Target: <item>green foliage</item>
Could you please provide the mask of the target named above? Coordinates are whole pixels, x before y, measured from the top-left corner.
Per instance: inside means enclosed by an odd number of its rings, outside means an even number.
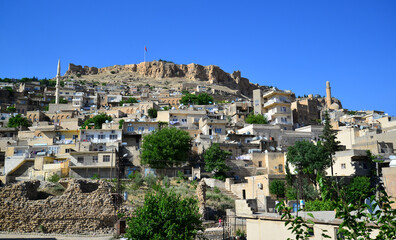
[[[147,164],[154,168],[163,168],[168,167],[179,166],[187,161],[189,156],[192,144],[191,143],[191,138],[187,132],[181,129],[165,127],[159,130],[153,132],[144,136],[143,140],[141,156],[141,164]]]
[[[100,179],[98,174],[92,174],[94,175],[90,178],[93,180],[97,180]]]
[[[213,190],[214,193],[220,193],[221,192],[219,188],[215,186]]]
[[[157,112],[159,111],[153,108],[149,108],[151,109],[148,109],[148,116],[151,118],[157,118]]]
[[[102,83],[102,86],[107,86],[107,83]]]
[[[372,194],[370,178],[361,176],[358,176],[353,178],[352,182],[345,188],[347,188],[346,195],[348,201],[353,202],[362,202]]]
[[[186,177],[185,177],[183,172],[179,170],[178,169],[177,175],[180,181],[185,181],[186,179]]]
[[[276,197],[277,199],[282,198],[285,196],[286,188],[285,190],[285,185],[284,181],[279,180],[275,180],[270,182],[270,186],[269,187],[270,193],[276,195]]]
[[[267,124],[268,122],[268,121],[264,115],[260,114],[249,114],[245,120],[246,123],[253,124]]]
[[[113,74],[117,73],[114,71],[109,72],[112,74]]]
[[[348,111],[347,114],[350,115],[356,115],[357,113],[357,111]]]
[[[11,94],[13,94],[14,91],[12,87],[7,86],[3,88],[5,89]]]
[[[12,113],[16,112],[16,109],[14,105],[10,105],[12,106],[8,106],[6,109],[7,112]]]
[[[106,122],[106,120],[111,121],[112,119],[112,117],[107,115],[105,113],[99,114],[89,119],[88,119],[82,124],[81,129],[85,129],[87,125],[90,128],[93,123],[95,129],[102,129],[102,124]]]
[[[135,210],[132,218],[128,219],[127,223],[129,227],[126,230],[125,238],[138,240],[143,239],[171,239],[180,240],[189,239],[193,240],[199,230],[203,230],[200,213],[199,215],[197,201],[194,197],[187,197],[183,198],[172,191],[168,192],[162,190],[146,194],[143,207],[139,207]]]
[[[55,173],[51,175],[48,179],[49,182],[57,183],[60,179],[60,176],[56,173]]]
[[[31,126],[32,125],[30,121],[30,120],[26,119],[28,118],[23,117],[19,114],[18,114],[14,116],[10,118],[9,117],[8,126],[8,127],[12,128],[27,127]]]
[[[164,112],[165,111],[166,111],[170,109],[169,106],[165,106],[162,108]]]
[[[225,180],[227,171],[229,170],[229,168],[226,163],[226,160],[232,155],[230,152],[222,150],[219,145],[218,143],[213,143],[211,147],[206,150],[204,154],[205,168],[206,171],[214,172],[214,176],[213,177],[220,180]]]
[[[164,176],[163,181],[162,179],[162,184],[165,188],[169,188],[170,186],[170,181],[168,176]]]
[[[325,150],[329,156],[330,159],[331,173],[333,177],[333,162],[332,157],[335,153],[337,151],[340,149],[340,142],[336,140],[336,133],[332,128],[331,124],[330,123],[330,118],[328,112],[326,111],[325,113],[324,126],[322,134],[320,138],[323,142],[323,146]]]
[[[306,201],[305,203],[304,210],[307,211],[332,211],[336,208],[331,200],[321,200],[315,199],[317,200],[310,201]]]
[[[305,178],[301,178],[301,181],[297,179],[292,183],[292,185],[287,187],[286,191],[286,195],[287,199],[292,200],[296,200],[297,198],[297,193],[299,193],[299,197],[306,200],[314,200],[318,198],[319,194],[318,192],[310,182]]]
[[[149,188],[153,188],[154,184],[155,186],[157,182],[157,179],[155,175],[151,174],[147,174],[144,179],[146,183],[146,184]]]
[[[246,236],[247,236],[245,231],[240,229],[237,229],[236,234],[236,236],[246,238]]]
[[[141,173],[136,171],[136,172],[133,173],[128,175],[128,178],[132,180],[132,184],[131,187],[133,190],[137,190],[138,189],[143,185],[144,181],[143,177],[142,177]]]
[[[60,96],[59,103],[60,104],[67,104],[68,102],[65,98],[61,97]],[[52,103],[54,104],[56,99],[53,99],[49,102]]]
[[[296,170],[299,175],[303,174],[308,176],[310,178],[311,182],[316,184],[316,179],[317,173],[323,173],[331,164],[331,160],[327,152],[323,146],[319,142],[316,146],[314,143],[307,141],[297,141],[294,146],[289,146],[287,154],[287,164],[289,163],[295,166]]]
[[[128,98],[127,100],[123,100],[118,103],[120,104],[118,105],[123,106],[124,103],[138,103],[137,99],[132,97]]]
[[[158,121],[158,127],[160,131],[162,128],[169,126],[168,125],[168,123],[166,122]]]
[[[119,129],[122,129],[123,127],[123,125],[125,121],[126,120],[123,119],[119,120]]]
[[[209,95],[206,93],[201,93],[197,95],[188,93],[181,98],[180,103],[184,104],[185,105],[195,104],[200,105],[207,105],[211,103],[213,103],[213,97]]]

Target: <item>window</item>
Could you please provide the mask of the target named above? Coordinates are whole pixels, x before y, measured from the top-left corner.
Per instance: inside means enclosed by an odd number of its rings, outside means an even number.
[[[105,139],[105,135],[101,134],[99,136],[98,134],[98,139]]]
[[[220,128],[215,128],[215,133],[221,133],[222,131],[222,129]]]
[[[141,132],[139,131],[144,131],[144,127],[138,127],[138,131]]]
[[[182,123],[187,123],[187,119],[181,119]]]
[[[78,157],[77,160],[78,163],[83,163],[84,161],[84,157]]]
[[[282,112],[286,112],[286,107],[280,107],[280,111]]]
[[[93,163],[98,163],[98,156],[93,156],[93,160],[92,158]]]
[[[346,169],[346,164],[345,163],[341,163],[341,169]]]
[[[279,164],[278,167],[279,172],[282,173],[283,171],[283,165],[281,164]]]
[[[154,131],[155,129],[155,127],[149,127],[148,130],[150,132]]]
[[[93,139],[94,137],[94,135],[86,135],[86,140],[89,141]]]
[[[70,153],[70,148],[66,148],[68,149],[65,149],[65,153]]]
[[[133,132],[134,131],[134,127],[132,127],[128,126],[127,129],[128,132]]]
[[[118,135],[114,134],[115,135],[110,135],[110,139],[112,140],[116,140],[118,137]]]
[[[103,158],[103,162],[110,162],[110,155],[104,155]]]
[[[258,163],[258,167],[262,167],[262,161],[259,161]]]

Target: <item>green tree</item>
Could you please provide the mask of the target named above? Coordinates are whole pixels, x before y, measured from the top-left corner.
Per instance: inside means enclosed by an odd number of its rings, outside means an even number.
[[[119,129],[122,129],[123,127],[123,125],[125,121],[126,120],[123,119],[119,120]]]
[[[253,124],[267,124],[268,122],[268,121],[264,115],[260,114],[249,114],[245,120],[246,123]]]
[[[159,111],[155,110],[157,109],[151,108],[149,109],[148,110],[148,116],[151,118],[157,118],[157,112]]]
[[[68,102],[65,98],[61,97],[60,96],[59,103],[60,104],[67,104]],[[52,103],[54,104],[55,103],[55,99],[53,99],[49,102]]]
[[[313,184],[314,183],[316,186],[316,178],[317,174],[322,174],[330,166],[331,162],[328,153],[321,144],[320,141],[316,146],[313,142],[305,141],[297,141],[294,146],[289,146],[287,154],[287,166],[290,162],[294,167],[300,178],[303,175],[307,175]]]
[[[226,176],[226,174],[229,169],[229,168],[226,163],[226,160],[232,155],[230,152],[222,150],[219,145],[220,144],[214,143],[206,150],[204,154],[205,170],[207,171],[214,172],[214,178],[222,180],[224,180]]]
[[[127,100],[123,100],[118,103],[120,104],[118,105],[123,106],[124,103],[138,103],[137,99],[132,97],[128,98]]]
[[[16,109],[14,105],[10,105],[12,106],[8,106],[6,109],[7,112],[12,113],[16,112]]]
[[[191,142],[191,138],[187,132],[181,129],[165,127],[161,129],[144,136],[143,140],[141,156],[141,163],[150,165],[150,167],[157,168],[162,168],[169,167],[178,166],[188,161],[189,156],[192,144]]]
[[[324,126],[322,134],[320,137],[321,141],[322,140],[324,148],[328,154],[330,159],[331,159],[330,165],[331,169],[331,175],[334,176],[333,171],[333,163],[334,163],[332,158],[336,151],[340,150],[340,142],[336,140],[336,133],[332,128],[331,124],[330,123],[330,118],[328,113],[326,110],[324,118]]]
[[[102,128],[102,124],[106,122],[106,120],[111,121],[112,119],[112,117],[107,115],[104,113],[100,114],[99,114],[89,119],[88,119],[82,124],[81,129],[85,129],[88,125],[89,129],[91,125],[94,125],[95,130],[96,129],[100,129]]]
[[[8,127],[15,128],[28,127],[32,125],[30,121],[27,118],[23,117],[19,114],[18,114],[14,116],[10,118],[9,117],[8,126]]]
[[[200,105],[207,105],[211,103],[213,103],[213,97],[206,93],[202,93],[197,96],[197,104]]]
[[[192,197],[188,197],[182,198],[181,195],[176,194],[172,191],[169,193],[161,189],[160,191],[146,194],[143,207],[139,207],[135,210],[132,218],[128,219],[127,223],[129,227],[126,230],[125,237],[132,240],[149,239],[165,240],[169,239],[182,240],[193,240],[199,230],[203,230],[201,216],[198,212],[197,200]]]
[[[371,187],[371,182],[369,177],[359,176],[355,177],[354,177],[350,184],[346,187],[347,191],[346,190],[347,195],[346,196],[348,200],[348,201],[357,203],[358,202],[362,202],[372,194]]]
[[[277,199],[282,198],[285,196],[285,190],[286,192],[285,185],[284,181],[278,180],[273,180],[275,181],[271,181],[269,188],[271,194],[277,195],[276,196]]]
[[[206,93],[202,93],[197,95],[188,93],[187,93],[181,98],[180,103],[181,103],[185,105],[194,104],[202,105],[206,105],[212,103],[213,103],[213,97]]]

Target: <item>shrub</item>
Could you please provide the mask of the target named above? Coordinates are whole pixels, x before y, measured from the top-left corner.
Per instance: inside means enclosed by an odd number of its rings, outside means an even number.
[[[98,180],[99,179],[99,175],[97,174],[92,174],[94,175],[90,178],[93,180]]]
[[[60,176],[56,173],[52,174],[48,179],[49,182],[51,182],[55,183],[59,181],[60,180]]]
[[[153,188],[154,185],[156,185],[157,179],[153,174],[149,174],[145,177],[144,181],[145,180],[147,186],[151,188]]]
[[[170,186],[170,181],[168,176],[164,176],[163,180],[162,181],[162,185],[167,188],[171,187]]]
[[[133,173],[129,175],[128,174],[128,178],[132,180],[132,184],[131,188],[134,190],[136,190],[140,188],[143,184],[144,181],[141,174],[139,173],[141,172],[137,172]]]
[[[216,186],[215,186],[213,190],[215,194],[216,192],[217,194],[221,192],[219,188]]]
[[[332,201],[330,200],[324,200],[326,201],[320,200],[316,200],[312,201],[306,201],[304,208],[305,211],[330,211],[334,210],[334,205]]]

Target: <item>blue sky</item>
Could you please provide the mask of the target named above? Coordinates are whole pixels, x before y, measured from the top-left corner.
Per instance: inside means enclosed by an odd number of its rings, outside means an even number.
[[[325,81],[331,81],[333,95],[342,101],[344,108],[355,110],[368,109],[382,110],[396,116],[396,1],[391,0],[371,1],[360,0],[336,1],[294,1],[160,1],[10,1],[0,0],[0,77],[28,77],[51,78],[56,75],[57,58],[61,58],[63,75],[69,63],[100,67],[122,64],[138,63],[143,61],[144,45],[148,48],[147,60],[163,59],[185,64],[193,62],[204,65],[215,64],[229,72],[238,70],[253,83],[276,86],[281,89],[289,89],[300,95],[312,93],[325,94]]]

